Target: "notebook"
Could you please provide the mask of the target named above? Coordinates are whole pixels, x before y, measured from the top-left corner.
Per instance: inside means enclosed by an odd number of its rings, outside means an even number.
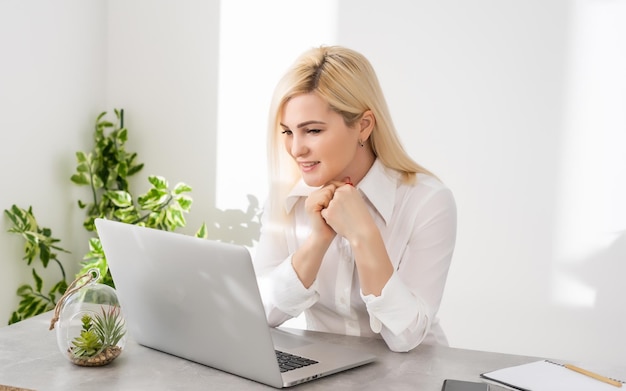
[[[376,356],[361,351],[327,343],[314,342],[286,331],[268,327],[249,251],[245,247],[185,235],[97,218],[95,223],[126,321],[128,332],[138,344],[277,388],[287,387],[373,362]],[[301,367],[282,372],[277,361],[277,350],[313,361]]]
[[[518,390],[547,391],[563,390],[572,391],[615,391],[620,389],[621,385],[616,386],[567,368],[563,365],[547,360],[541,360],[516,366],[501,369],[481,374],[483,378]],[[619,380],[606,378],[618,384],[623,382]]]

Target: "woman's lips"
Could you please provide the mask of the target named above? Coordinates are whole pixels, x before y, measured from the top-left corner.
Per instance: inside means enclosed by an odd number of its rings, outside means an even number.
[[[320,162],[318,161],[314,161],[316,162],[300,162],[299,165],[302,171],[307,172],[313,170]]]

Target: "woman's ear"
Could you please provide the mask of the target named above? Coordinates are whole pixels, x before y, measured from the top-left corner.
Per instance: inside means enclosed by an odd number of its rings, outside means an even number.
[[[359,121],[359,140],[364,143],[369,137],[375,125],[376,120],[372,111],[368,110],[364,112]]]

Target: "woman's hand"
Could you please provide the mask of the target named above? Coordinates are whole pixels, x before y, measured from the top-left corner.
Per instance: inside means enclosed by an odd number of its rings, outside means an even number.
[[[393,267],[378,228],[368,210],[366,203],[357,190],[349,184],[333,182],[336,187],[334,194],[327,207],[320,212],[326,223],[338,234],[347,239],[352,249],[360,280],[361,290],[365,295],[372,294],[379,296],[393,272]]]
[[[330,183],[310,194],[305,201],[305,210],[311,223],[312,234],[320,239],[330,241],[335,237],[336,233],[331,226],[327,224],[325,220],[322,216],[322,211],[327,208],[334,196],[335,191],[338,185],[334,183]]]
[[[292,258],[293,267],[304,286],[308,288],[316,278],[324,255],[334,237],[338,234],[347,239],[351,246],[359,273],[362,294],[370,294],[379,295],[393,272],[393,268],[380,233],[373,219],[369,213],[367,206],[357,189],[350,184],[339,182],[333,182],[310,194],[305,203],[305,209],[310,219],[312,231],[310,236]]]
[[[322,216],[322,212],[329,204],[333,198],[335,190],[337,186],[334,184],[329,184],[310,194],[305,201],[305,210],[311,224],[311,233],[299,249],[292,255],[292,265],[298,277],[305,288],[309,288],[315,280],[325,254],[332,241],[336,237],[336,232],[326,222]]]
[[[349,184],[338,182],[333,182],[327,186],[334,186],[335,188],[333,195],[325,208],[320,211],[321,216],[327,225],[331,227],[336,233],[344,237],[349,241],[354,238],[364,237],[368,230],[377,229],[364,201],[356,188]]]

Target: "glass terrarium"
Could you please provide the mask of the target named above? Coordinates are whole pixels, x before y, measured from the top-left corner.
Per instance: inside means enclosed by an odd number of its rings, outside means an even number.
[[[114,289],[107,285],[99,283],[100,274],[97,269],[91,269],[88,274],[77,279],[68,289],[60,305],[56,329],[58,346],[62,354],[73,363],[80,366],[102,366],[108,364],[120,355],[124,348],[126,340],[126,329],[124,317]],[[89,276],[89,281],[82,286],[74,287],[77,282]],[[54,327],[54,321],[50,327]]]

